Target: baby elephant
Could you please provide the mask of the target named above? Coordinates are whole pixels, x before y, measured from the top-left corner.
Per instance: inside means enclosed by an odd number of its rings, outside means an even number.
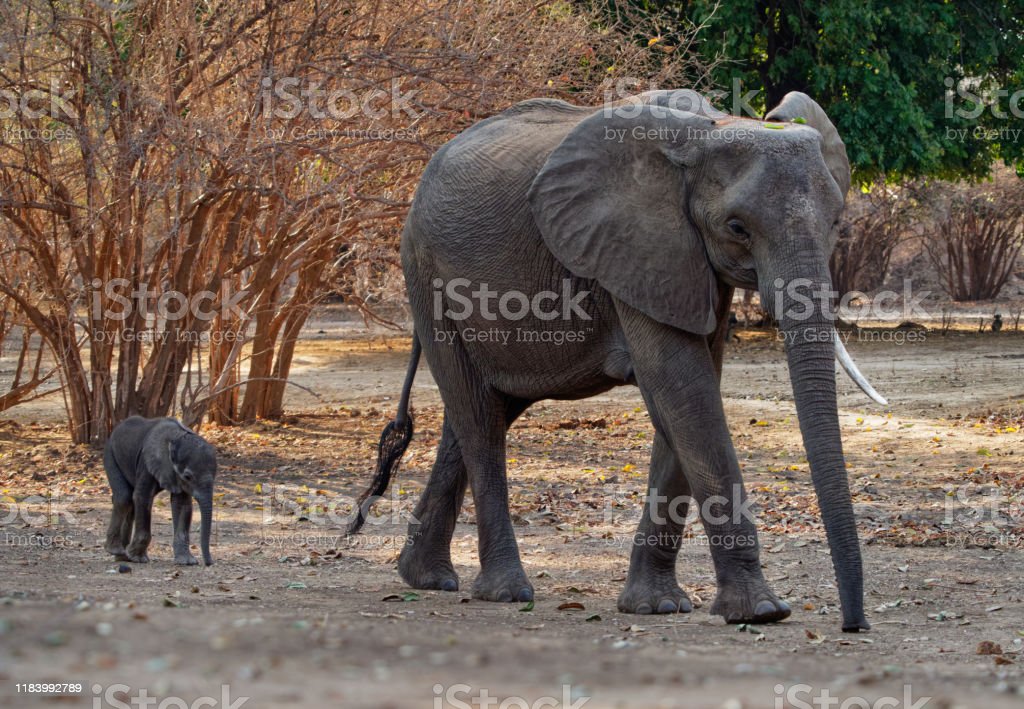
[[[113,508],[104,549],[120,560],[144,563],[149,561],[147,551],[151,538],[151,511],[155,495],[163,489],[170,493],[174,533],[173,546],[175,564],[192,565],[199,563],[189,550],[189,532],[192,516],[192,496],[198,502],[201,515],[200,544],[205,565],[213,564],[209,548],[212,519],[213,486],[217,466],[214,447],[174,418],[146,419],[134,415],[120,423],[111,434],[104,451],[104,464],[112,493]]]

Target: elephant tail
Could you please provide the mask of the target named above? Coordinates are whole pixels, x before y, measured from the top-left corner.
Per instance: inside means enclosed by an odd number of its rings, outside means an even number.
[[[405,452],[413,434],[413,419],[409,409],[410,396],[422,349],[419,339],[414,331],[410,359],[399,402],[396,417],[384,427],[378,446],[377,466],[371,484],[357,500],[356,517],[347,530],[346,535],[355,534],[361,529],[374,502],[386,492],[392,475]]]

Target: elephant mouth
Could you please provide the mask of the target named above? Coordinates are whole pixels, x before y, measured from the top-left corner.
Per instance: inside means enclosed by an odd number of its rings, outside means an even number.
[[[758,279],[756,271],[752,269],[742,268],[733,268],[726,272],[718,272],[719,277],[727,284],[732,287],[755,291],[758,291]]]

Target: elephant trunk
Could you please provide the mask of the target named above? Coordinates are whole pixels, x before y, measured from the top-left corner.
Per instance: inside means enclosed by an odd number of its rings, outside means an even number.
[[[208,566],[213,564],[213,560],[210,552],[210,542],[212,523],[212,492],[204,492],[196,495],[201,517],[200,536],[200,546],[204,564]]]
[[[870,628],[864,615],[862,561],[838,421],[835,370],[835,321],[830,317],[831,301],[825,294],[831,292],[831,282],[823,263],[813,271],[817,277],[801,280],[783,279],[785,294],[778,289],[765,301],[776,306],[781,333],[785,339],[788,364],[802,436],[811,470],[812,480],[826,531],[838,587],[843,619],[842,628],[846,633]],[[778,308],[780,297],[783,307]]]

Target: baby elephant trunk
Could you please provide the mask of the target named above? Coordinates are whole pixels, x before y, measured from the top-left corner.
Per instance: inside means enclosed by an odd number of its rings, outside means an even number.
[[[200,539],[200,545],[204,564],[208,566],[213,564],[213,560],[210,552],[210,542],[212,522],[212,493],[203,493],[196,496],[201,516]]]

